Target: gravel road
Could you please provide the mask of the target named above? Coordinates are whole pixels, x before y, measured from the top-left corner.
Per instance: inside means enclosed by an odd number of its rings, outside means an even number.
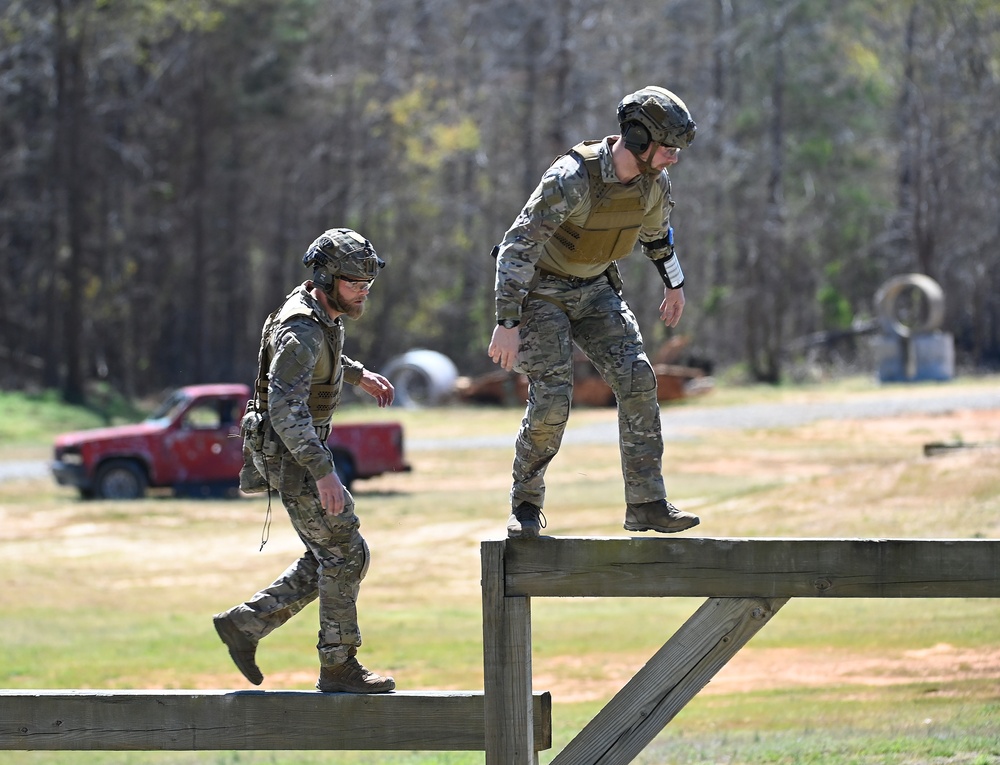
[[[36,478],[50,475],[48,463],[41,461],[6,461],[0,463],[0,481],[8,480],[18,478]]]
[[[692,437],[697,431],[707,429],[746,429],[796,426],[820,420],[837,419],[848,420],[922,413],[927,414],[942,413],[963,409],[991,410],[1000,408],[1000,386],[996,389],[964,390],[932,389],[904,396],[893,395],[864,397],[852,396],[842,401],[724,406],[694,406],[672,409],[668,406],[660,409],[665,439],[679,441]],[[565,444],[587,444],[617,442],[617,424],[612,422],[573,427],[572,417],[564,439]],[[492,448],[512,445],[511,436],[493,435],[461,439],[461,448]],[[456,441],[447,439],[415,439],[407,441],[407,450],[414,450],[455,447]]]
[[[747,429],[771,427],[790,427],[820,420],[843,420],[906,415],[943,413],[963,409],[987,410],[1000,408],[1000,387],[993,389],[957,389],[937,388],[921,390],[908,395],[852,396],[842,401],[724,406],[691,406],[673,409],[664,406],[661,416],[665,438],[674,441],[684,440],[703,429]],[[501,448],[512,445],[512,435],[489,435],[460,439],[407,439],[406,450],[415,451],[444,448]],[[574,427],[571,419],[564,440],[568,444],[617,443],[617,425],[613,422]],[[40,461],[0,461],[0,481],[16,478],[34,478],[49,476],[48,462]]]

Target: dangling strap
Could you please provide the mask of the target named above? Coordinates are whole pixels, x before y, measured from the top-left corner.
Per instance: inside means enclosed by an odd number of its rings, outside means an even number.
[[[255,384],[255,390],[254,407],[257,411],[262,412],[267,410],[268,396],[268,383],[267,370],[269,363],[266,359],[267,355],[268,339],[273,328],[273,324],[278,312],[276,311],[269,315],[262,332],[262,337],[258,355],[258,374]]]

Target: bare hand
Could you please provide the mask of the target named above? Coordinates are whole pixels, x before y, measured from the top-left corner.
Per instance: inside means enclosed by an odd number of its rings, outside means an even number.
[[[664,287],[664,298],[660,306],[660,317],[667,327],[676,327],[680,320],[685,303],[683,288],[671,289]]]
[[[388,379],[381,375],[370,371],[366,369],[363,372],[361,381],[359,387],[374,398],[375,398],[381,408],[391,405],[394,399],[394,386],[390,383]]]
[[[493,333],[489,346],[488,353],[491,359],[507,371],[511,371],[516,363],[520,344],[520,338],[519,327],[507,328],[497,325]]]
[[[317,481],[317,489],[321,505],[326,513],[334,516],[339,515],[344,511],[345,501],[344,488],[335,470]]]

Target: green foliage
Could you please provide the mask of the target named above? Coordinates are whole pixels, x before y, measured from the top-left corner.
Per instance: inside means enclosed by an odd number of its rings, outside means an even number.
[[[841,330],[849,329],[853,320],[853,312],[847,298],[832,285],[827,284],[820,287],[817,297],[823,314],[823,326],[828,329]]]
[[[715,285],[708,290],[703,304],[703,309],[706,316],[713,316],[720,315],[731,295],[732,289],[723,285]]]
[[[105,387],[94,386],[85,406],[65,404],[55,390],[40,393],[0,392],[0,442],[5,446],[50,444],[53,436],[61,432],[97,427],[142,419],[141,411]]]
[[[933,272],[949,296],[946,319],[963,354],[985,364],[1000,357],[996,312],[988,309],[998,288],[990,256],[997,251],[994,200],[1000,196],[996,90],[1000,77],[998,5],[990,0],[692,3],[669,0],[630,7],[630,24],[610,25],[598,4],[543,4],[515,14],[503,2],[325,3],[318,0],[91,0],[53,4],[12,0],[0,9],[0,166],[0,239],[13,254],[3,265],[0,300],[17,320],[0,330],[0,351],[30,348],[39,358],[7,370],[11,386],[67,384],[70,370],[146,394],[167,386],[250,375],[261,321],[290,286],[292,270],[278,267],[329,225],[352,225],[374,240],[391,262],[372,301],[389,300],[349,333],[373,369],[413,346],[447,350],[463,373],[483,368],[482,332],[490,326],[492,269],[478,260],[508,227],[549,161],[578,141],[614,132],[613,109],[625,80],[663,81],[687,100],[700,127],[698,140],[671,174],[689,301],[679,332],[696,334],[697,354],[779,380],[788,340],[844,323],[847,306],[865,306],[879,283],[905,269]],[[655,297],[633,306],[646,338],[663,336]],[[835,262],[848,277],[829,279],[822,269]],[[777,312],[746,310],[753,303],[775,306]]]
[[[184,33],[211,32],[224,23],[228,10],[239,5],[239,0],[94,0],[94,8],[98,11],[128,17],[132,23],[140,24],[147,34],[155,35],[158,30],[178,29]]]
[[[835,148],[832,140],[828,137],[820,136],[800,144],[797,148],[795,159],[818,169],[824,169],[835,156]]]
[[[444,94],[439,94],[440,85],[432,81],[418,81],[415,86],[395,99],[387,108],[394,131],[400,138],[404,147],[404,161],[419,170],[431,172],[441,170],[443,164],[456,154],[473,151],[479,148],[481,140],[475,121],[468,115],[455,115],[451,100]]]

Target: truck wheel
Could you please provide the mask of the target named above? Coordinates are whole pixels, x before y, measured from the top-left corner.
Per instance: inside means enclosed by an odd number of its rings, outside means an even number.
[[[146,486],[146,477],[139,465],[130,460],[113,460],[99,467],[95,483],[98,496],[105,499],[123,500],[140,498],[144,495]]]
[[[345,488],[349,491],[353,483],[357,476],[353,460],[348,453],[341,451],[335,451],[333,455],[337,474]]]

